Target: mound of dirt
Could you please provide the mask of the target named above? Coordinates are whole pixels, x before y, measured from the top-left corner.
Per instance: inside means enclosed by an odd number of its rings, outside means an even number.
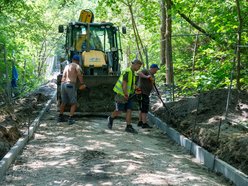
[[[166,107],[159,107],[156,103],[152,108],[152,110],[156,116],[160,118],[172,127],[210,152],[216,155],[221,159],[245,173],[248,174],[248,100],[248,93],[244,91],[240,92],[236,90],[232,90],[228,100],[228,90],[222,89],[202,93],[195,97],[185,98],[175,102],[166,103]]]
[[[0,158],[1,160],[4,156],[17,141],[23,135],[25,131],[32,122],[38,115],[40,111],[44,108],[44,106],[48,100],[52,97],[52,93],[53,93],[55,89],[55,85],[51,83],[42,86],[37,90],[31,93],[26,96],[19,99],[13,100],[11,104],[6,104],[0,108]]]

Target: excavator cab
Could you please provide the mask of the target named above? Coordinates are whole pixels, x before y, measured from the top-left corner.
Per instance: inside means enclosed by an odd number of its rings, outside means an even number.
[[[94,17],[92,13],[91,17],[92,19],[88,18],[89,12],[81,11],[79,19],[79,22],[73,22],[69,23],[65,30],[66,30],[65,52],[69,62],[74,54],[80,54],[80,66],[82,67],[84,75],[84,81],[89,89],[78,92],[78,111],[87,112],[108,112],[114,110],[114,95],[113,88],[120,74],[120,61],[122,58],[122,54],[119,29],[111,23],[107,22],[99,23],[93,23],[92,20]],[[57,78],[58,90],[58,103],[60,103],[60,82],[62,75],[61,73]]]
[[[121,50],[119,42],[120,42],[119,36],[119,32],[118,28],[111,23],[87,23],[75,22],[70,24],[67,28],[66,39],[66,52],[68,56],[69,61],[74,54],[78,54],[82,57],[81,60],[81,65],[84,71],[84,75],[96,75],[112,73],[113,74],[119,74],[119,62],[121,54]]]

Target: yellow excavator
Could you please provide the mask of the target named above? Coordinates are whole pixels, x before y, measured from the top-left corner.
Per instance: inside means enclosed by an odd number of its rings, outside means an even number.
[[[76,22],[70,22],[66,27],[63,25],[59,25],[59,33],[65,33],[65,51],[68,61],[71,61],[72,56],[76,54],[80,54],[80,66],[82,67],[84,75],[84,81],[88,88],[82,91],[78,91],[78,107],[77,111],[84,112],[108,112],[114,110],[114,94],[112,89],[120,74],[120,61],[122,58],[122,53],[119,27],[114,26],[114,24],[109,22],[93,23],[94,15],[91,10],[86,9],[80,12],[79,20]],[[61,97],[60,92],[60,88],[62,72],[57,78],[57,96],[58,104],[60,104]],[[125,28],[123,28],[121,33],[125,33]]]

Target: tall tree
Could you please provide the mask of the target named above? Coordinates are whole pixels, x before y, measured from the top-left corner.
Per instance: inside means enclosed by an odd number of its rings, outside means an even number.
[[[143,60],[142,50],[143,51],[144,51],[144,47],[141,39],[140,36],[137,26],[134,16],[132,4],[133,2],[132,0],[130,1],[126,1],[128,2],[123,1],[121,2],[127,6],[130,12],[132,23],[133,30],[136,42],[136,44],[139,56],[142,62]]]
[[[161,34],[160,32],[161,37],[160,44],[160,53],[161,65],[165,65],[166,63],[166,57],[165,59],[166,51],[165,53],[166,49],[166,43],[165,39],[166,29],[166,15],[165,0],[161,0],[160,2],[161,18],[161,26],[160,30]]]
[[[239,91],[241,87],[240,82],[240,72],[241,68],[240,70],[241,64],[241,57],[240,46],[242,42],[241,43],[242,37],[242,32],[243,20],[241,14],[240,4],[239,0],[236,0],[237,13],[238,21],[237,38],[237,47],[236,45],[237,49],[236,48],[237,63],[236,67],[237,75],[236,79],[237,81],[237,88]]]
[[[166,41],[166,84],[170,85],[174,85],[173,84],[174,79],[173,81],[174,76],[173,71],[172,51],[172,44],[171,40],[172,30],[172,1],[170,0],[166,0],[166,33],[165,37]]]

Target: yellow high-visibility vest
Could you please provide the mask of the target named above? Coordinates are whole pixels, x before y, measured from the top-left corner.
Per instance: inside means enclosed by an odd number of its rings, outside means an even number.
[[[123,77],[126,72],[128,72],[128,82],[127,86],[128,90],[128,95],[132,94],[133,92],[134,94],[135,86],[136,78],[132,71],[130,67],[128,68],[127,69],[123,71],[115,85],[113,89],[116,93],[121,95],[124,96],[124,93],[122,87]]]

